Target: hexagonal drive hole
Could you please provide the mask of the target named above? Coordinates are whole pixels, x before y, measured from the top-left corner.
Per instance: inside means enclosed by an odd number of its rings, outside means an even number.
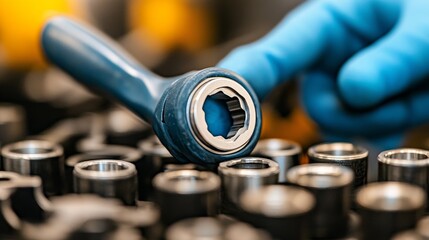
[[[209,131],[215,136],[221,136],[225,138],[229,138],[234,137],[238,130],[244,127],[245,121],[245,111],[241,108],[239,99],[236,97],[232,97],[232,98],[220,91],[212,95],[208,96],[205,102],[204,101],[203,109],[205,113],[205,118]]]

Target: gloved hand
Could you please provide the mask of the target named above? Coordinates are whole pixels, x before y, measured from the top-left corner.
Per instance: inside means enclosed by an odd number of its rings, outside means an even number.
[[[258,41],[238,48],[219,63],[220,67],[231,69],[244,77],[253,87],[260,98],[264,98],[273,88],[297,74],[303,73],[302,92],[303,103],[310,116],[316,121],[323,132],[332,139],[338,140],[344,137],[362,137],[376,139],[390,147],[398,143],[400,133],[409,127],[429,121],[429,81],[423,81],[429,74],[429,0],[317,0],[307,2],[292,12],[270,33]]]

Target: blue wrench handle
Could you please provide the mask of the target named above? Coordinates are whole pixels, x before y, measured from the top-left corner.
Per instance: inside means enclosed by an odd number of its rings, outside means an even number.
[[[47,22],[42,32],[41,40],[42,48],[46,57],[89,88],[97,91],[122,103],[148,122],[152,122],[152,118],[156,106],[164,90],[170,85],[172,81],[163,79],[143,67],[135,60],[125,52],[121,48],[98,31],[87,26],[84,28],[72,21],[64,17],[54,17]]]

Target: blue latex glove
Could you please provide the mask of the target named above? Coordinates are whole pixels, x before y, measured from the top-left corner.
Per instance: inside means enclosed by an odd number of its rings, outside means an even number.
[[[419,85],[418,89],[409,89],[415,85],[424,83],[423,79],[429,75],[429,0],[319,0],[305,3],[290,14],[269,34],[257,42],[238,48],[218,64],[221,67],[230,69],[245,77],[254,88],[260,98],[266,96],[273,88],[297,74],[303,73],[302,92],[304,106],[309,114],[329,136],[374,138],[381,142],[386,142],[382,138],[403,132],[406,128],[429,121],[429,88]],[[390,141],[389,148],[401,141]]]

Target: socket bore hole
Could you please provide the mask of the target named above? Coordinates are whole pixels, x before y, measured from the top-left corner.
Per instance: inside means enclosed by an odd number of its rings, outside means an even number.
[[[108,172],[112,172],[126,170],[127,168],[127,166],[113,162],[97,162],[97,163],[86,166],[81,169],[89,171]]]
[[[52,152],[54,150],[51,148],[41,148],[29,146],[30,147],[24,148],[19,148],[11,149],[11,152],[21,154],[43,154]]]
[[[237,97],[229,97],[221,91],[209,96],[208,96],[206,100],[203,105],[203,110],[205,113],[205,118],[208,128],[209,132],[215,136],[221,136],[225,138],[230,138],[235,136],[239,129],[243,128],[245,124],[245,111],[241,108],[240,103]]]
[[[0,182],[10,181],[11,179],[12,178],[6,177],[0,177]]]
[[[428,156],[424,154],[413,152],[397,152],[399,153],[386,154],[385,157],[391,159],[408,160],[424,160],[428,159]]]
[[[266,169],[270,167],[270,165],[260,160],[254,160],[250,161],[242,160],[241,161],[229,166],[230,167],[236,169]]]

